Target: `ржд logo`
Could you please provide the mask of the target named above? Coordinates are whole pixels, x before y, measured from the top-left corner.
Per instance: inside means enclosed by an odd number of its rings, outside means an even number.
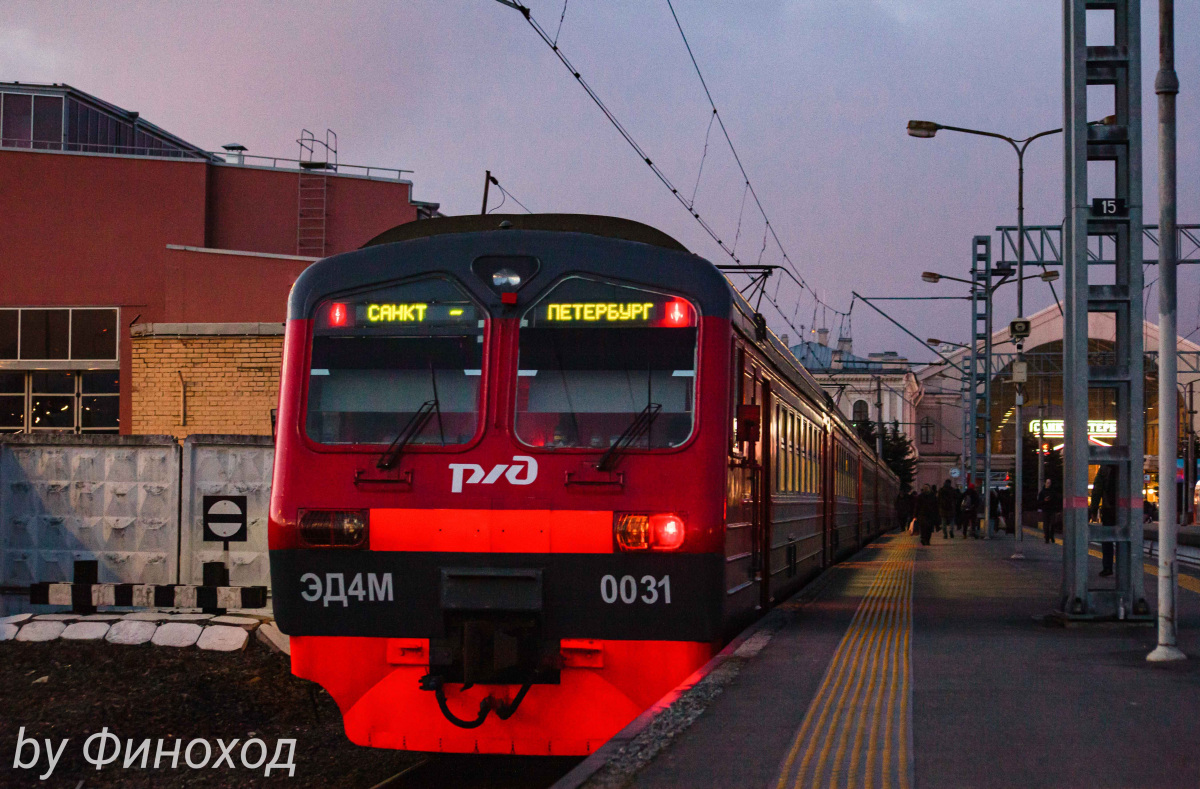
[[[461,493],[464,484],[494,484],[503,475],[511,485],[527,485],[533,483],[537,477],[538,465],[536,459],[530,456],[513,456],[513,464],[498,464],[485,474],[483,467],[477,464],[466,464],[450,463],[449,467],[452,473],[451,493]],[[471,475],[464,480],[464,474],[469,471]]]

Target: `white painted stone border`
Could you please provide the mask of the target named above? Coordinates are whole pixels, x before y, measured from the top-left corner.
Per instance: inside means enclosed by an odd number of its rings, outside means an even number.
[[[0,641],[103,640],[118,646],[146,644],[184,648],[193,646],[209,651],[242,651],[247,647],[250,634],[274,652],[290,655],[290,639],[267,617],[242,614],[213,615],[180,611],[175,609],[114,613],[104,613],[82,616],[71,614],[21,614],[0,618]]]

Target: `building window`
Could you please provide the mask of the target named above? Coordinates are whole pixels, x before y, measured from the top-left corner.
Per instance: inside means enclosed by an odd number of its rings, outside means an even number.
[[[0,371],[0,433],[54,432],[85,433],[117,433],[119,426],[119,399],[118,370],[87,371]]]
[[[857,423],[863,423],[869,421],[869,407],[867,401],[861,399],[854,402],[852,409],[852,420]]]
[[[116,361],[118,357],[117,346],[117,310],[113,308],[14,308],[0,310],[0,362],[87,361]]]
[[[39,96],[34,96],[33,133],[33,145],[34,149],[55,150],[62,150],[63,126],[63,98],[58,96]]]
[[[921,419],[919,426],[920,443],[926,445],[934,443],[934,422],[931,417],[927,416]]]
[[[33,114],[32,105],[32,96],[25,94],[7,93],[3,95],[2,111],[3,117],[0,123],[0,131],[3,137],[3,143],[5,147],[30,147],[32,135]]]
[[[119,394],[117,325],[118,310],[113,308],[0,308],[0,432],[31,432],[118,433]]]

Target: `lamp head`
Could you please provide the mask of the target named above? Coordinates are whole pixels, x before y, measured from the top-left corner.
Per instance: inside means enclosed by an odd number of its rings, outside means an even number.
[[[928,345],[933,346],[937,346],[942,344],[942,341],[940,339],[932,338],[928,338],[926,341]]]
[[[940,281],[941,275],[934,272],[925,271],[921,273],[921,278],[924,282],[936,284]]]
[[[1043,281],[1047,283],[1057,281],[1059,278],[1059,271],[1045,271],[1038,276]]]
[[[918,120],[910,120],[907,125],[907,133],[911,136],[919,138],[932,138],[941,127],[940,125],[934,122]]]

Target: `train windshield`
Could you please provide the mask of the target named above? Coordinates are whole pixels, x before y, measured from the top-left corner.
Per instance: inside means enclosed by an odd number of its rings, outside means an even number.
[[[430,278],[325,301],[316,308],[305,428],[310,439],[325,444],[388,444],[407,428],[419,427],[407,444],[460,445],[471,441],[477,430],[486,315],[452,281]]]
[[[535,447],[609,448],[624,436],[632,448],[665,448],[684,444],[693,430],[697,339],[697,311],[690,302],[677,296],[574,276],[563,281],[524,314],[520,329],[515,433],[522,442]]]

